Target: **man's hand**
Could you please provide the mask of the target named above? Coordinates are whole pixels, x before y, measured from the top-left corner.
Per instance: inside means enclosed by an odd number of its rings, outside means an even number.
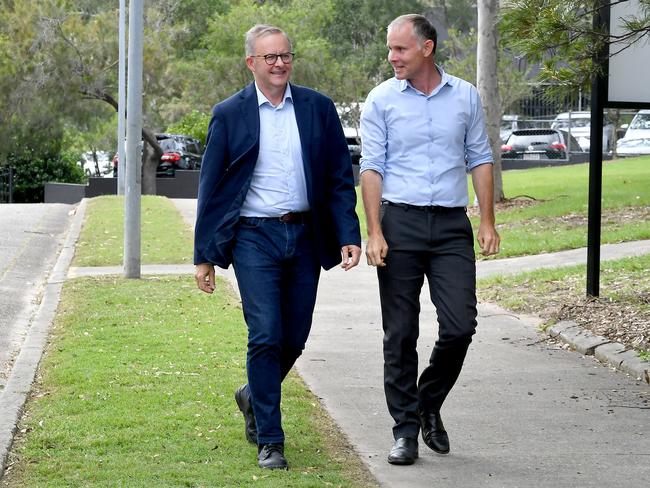
[[[477,240],[481,249],[481,254],[486,256],[498,253],[500,244],[500,237],[494,226],[483,222],[479,223],[479,229],[477,235]]]
[[[388,251],[388,246],[383,234],[376,234],[378,235],[369,236],[366,247],[367,264],[372,266],[383,267],[386,265],[384,261]]]
[[[354,245],[346,245],[341,248],[341,252],[342,260],[341,267],[346,271],[354,267],[359,263],[361,252],[361,247]]]
[[[199,289],[207,293],[212,294],[215,289],[215,273],[214,266],[209,263],[204,263],[196,265],[195,270],[195,278]]]

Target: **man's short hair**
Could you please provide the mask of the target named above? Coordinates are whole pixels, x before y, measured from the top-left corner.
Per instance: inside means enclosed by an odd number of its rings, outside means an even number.
[[[417,14],[408,14],[397,17],[388,26],[388,30],[395,26],[401,25],[409,21],[413,26],[413,30],[420,46],[422,46],[426,40],[432,40],[434,44],[432,54],[434,54],[437,46],[437,31],[431,22],[424,16]]]
[[[268,35],[279,34],[284,35],[289,44],[289,50],[292,51],[292,42],[284,31],[278,27],[262,24],[257,24],[247,31],[245,35],[245,53],[247,56],[254,55],[254,48],[256,40]]]

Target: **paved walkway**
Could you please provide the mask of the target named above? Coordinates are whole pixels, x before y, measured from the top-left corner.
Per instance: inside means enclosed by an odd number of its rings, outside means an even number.
[[[650,480],[650,387],[622,373],[613,371],[589,357],[548,344],[535,330],[540,321],[531,317],[520,317],[493,306],[479,306],[479,327],[461,377],[443,408],[443,416],[452,442],[452,453],[447,456],[436,455],[420,442],[420,458],[414,466],[395,467],[385,461],[392,442],[391,420],[385,405],[382,378],[382,336],[376,271],[363,263],[349,273],[336,269],[322,274],[312,331],[305,352],[297,364],[298,371],[329,412],[382,486],[399,488],[436,487],[440,488],[507,487],[623,487],[637,488]],[[546,255],[479,262],[479,276],[586,262],[586,249]],[[435,338],[435,310],[423,294],[419,354],[422,367],[426,366]],[[650,252],[650,240],[601,248],[602,259],[611,259]],[[195,214],[195,200],[173,200],[188,222],[193,225]]]
[[[452,452],[449,456],[437,456],[421,443],[420,458],[414,466],[400,467],[388,465],[385,459],[392,442],[391,425],[383,395],[380,315],[375,270],[364,264],[347,273],[338,269],[323,273],[312,331],[305,353],[297,365],[300,373],[351,442],[381,486],[392,487],[606,487],[639,488],[650,478],[650,387],[622,373],[613,371],[590,358],[548,344],[536,331],[536,318],[515,316],[494,306],[479,306],[479,326],[462,375],[444,407],[443,416],[451,438]],[[8,412],[17,415],[29,388],[65,276],[80,276],[92,273],[122,273],[121,267],[96,269],[68,268],[83,209],[83,203],[44,289],[43,298],[12,375],[0,398],[0,462],[5,462]],[[479,262],[479,275],[521,271],[535,267],[563,265],[584,262],[584,250],[538,256]],[[435,311],[425,298],[423,302],[420,361],[424,367],[435,339]],[[602,248],[603,260],[650,252],[650,240]],[[143,273],[193,273],[193,266],[142,266]],[[189,223],[194,224],[196,200],[173,200]],[[224,275],[234,281],[232,272]]]

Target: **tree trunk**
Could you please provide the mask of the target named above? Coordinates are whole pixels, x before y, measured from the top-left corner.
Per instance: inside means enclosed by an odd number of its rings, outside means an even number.
[[[494,162],[494,193],[495,203],[504,200],[501,159],[501,143],[499,134],[501,113],[500,100],[498,90],[498,39],[497,20],[499,5],[499,0],[479,0],[477,4],[478,10],[477,51],[477,86],[484,109],[486,124]]]
[[[156,176],[156,169],[162,155],[162,149],[158,143],[154,133],[147,129],[143,128],[142,130],[143,142],[142,165],[142,194],[149,195],[157,195]]]

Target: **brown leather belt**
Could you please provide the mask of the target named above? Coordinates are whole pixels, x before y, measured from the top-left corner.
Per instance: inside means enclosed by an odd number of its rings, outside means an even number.
[[[241,217],[241,220],[254,219],[269,221],[278,221],[284,223],[292,223],[301,224],[309,222],[311,219],[311,212],[308,211],[304,212],[290,212],[277,217]]]

